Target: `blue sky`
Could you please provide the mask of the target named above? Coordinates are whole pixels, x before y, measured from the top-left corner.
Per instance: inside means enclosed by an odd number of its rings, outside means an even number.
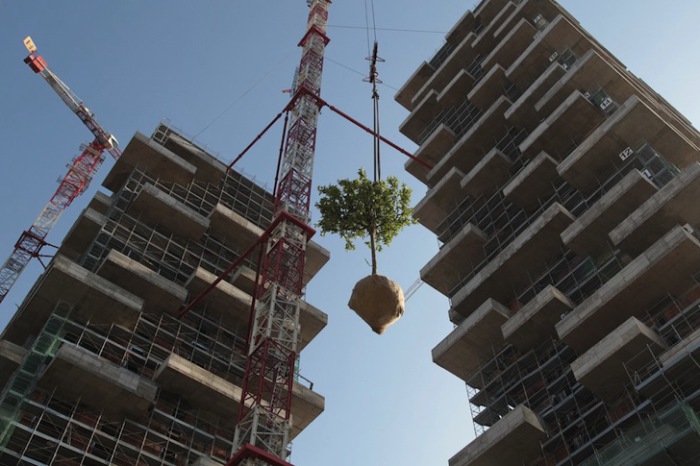
[[[163,0],[81,1],[0,0],[0,155],[0,255],[4,261],[22,230],[30,225],[54,191],[80,143],[91,141],[89,133],[42,80],[24,65],[23,37],[31,35],[53,71],[75,91],[96,114],[99,121],[125,145],[137,130],[149,134],[163,117],[229,162],[285,106],[287,96],[280,91],[289,87],[300,53],[296,46],[304,31],[307,11],[304,0],[208,1]],[[331,261],[307,289],[307,299],[330,315],[329,327],[310,345],[302,360],[302,373],[315,382],[315,389],[326,397],[326,412],[294,442],[293,463],[303,466],[344,466],[443,465],[473,437],[464,384],[431,362],[430,350],[452,329],[447,317],[448,300],[425,285],[408,301],[406,315],[380,338],[345,306],[353,284],[369,272],[365,250],[346,254],[339,239],[328,236],[315,239],[332,251]],[[566,0],[561,2],[613,53],[696,124],[700,119],[700,98],[697,91],[700,5],[696,0]],[[396,129],[408,113],[392,101],[394,93],[422,61],[432,56],[455,21],[475,3],[452,0],[375,0],[375,18],[379,28],[443,32],[376,31],[385,63],[380,64],[382,133],[410,151],[416,147]],[[370,87],[361,79],[367,68],[368,45],[365,30],[339,26],[365,27],[364,2],[336,0],[331,7],[329,37],[322,95],[330,103],[370,125],[371,121]],[[372,140],[365,134],[325,109],[320,118],[314,183],[323,184],[354,175],[359,166],[371,166]],[[379,259],[379,270],[407,288],[438,249],[435,237],[419,225],[407,229]],[[239,165],[262,182],[271,185],[281,129],[277,126]],[[4,326],[42,269],[34,262],[0,306],[0,328]],[[113,163],[108,160],[88,192],[75,202],[48,238],[58,244]],[[403,170],[404,156],[384,147],[383,174],[399,176],[413,187],[415,204],[426,190]]]

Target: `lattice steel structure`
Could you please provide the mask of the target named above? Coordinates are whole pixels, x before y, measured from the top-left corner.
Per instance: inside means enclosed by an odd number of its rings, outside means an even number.
[[[36,53],[36,47],[29,36],[24,42],[30,54],[24,61],[32,70],[43,78],[91,132],[95,138],[90,144],[81,146],[81,153],[72,160],[68,172],[61,181],[55,193],[29,229],[24,231],[14,246],[13,252],[0,269],[0,302],[2,302],[9,291],[32,258],[40,258],[42,248],[47,244],[45,239],[64,211],[74,199],[86,190],[93,177],[104,161],[104,151],[108,152],[117,160],[121,154],[117,140],[101,127],[90,110],[85,105],[47,66],[42,56]]]
[[[292,388],[299,333],[299,317],[300,301],[303,294],[303,281],[306,244],[314,232],[308,224],[320,93],[325,46],[329,41],[326,30],[330,0],[312,0],[306,32],[300,43],[302,54],[301,62],[295,82],[294,96],[290,105],[291,116],[282,163],[282,174],[275,199],[275,218],[266,232],[265,250],[249,342],[248,358],[238,425],[236,429],[236,444],[241,446],[239,452],[229,461],[229,465],[284,464],[290,436]]]

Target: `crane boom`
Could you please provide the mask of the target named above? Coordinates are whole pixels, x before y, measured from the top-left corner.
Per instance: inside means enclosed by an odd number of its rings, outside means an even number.
[[[82,101],[53,73],[47,68],[44,59],[36,53],[36,48],[31,38],[27,37],[24,42],[30,54],[24,61],[29,65],[31,69],[42,76],[68,106],[81,120],[95,137],[92,143],[81,146],[81,153],[72,160],[67,173],[60,183],[58,188],[30,228],[22,233],[14,246],[14,250],[0,269],[0,304],[32,258],[40,258],[43,246],[47,245],[46,238],[60,216],[76,197],[86,190],[91,180],[105,159],[104,151],[108,151],[116,160],[121,154],[117,140],[102,128]]]
[[[91,132],[94,136],[96,141],[116,159],[121,155],[116,138],[102,128],[95,118],[93,113],[86,106],[81,99],[50,70],[42,56],[37,53],[37,49],[29,35],[24,41],[25,46],[30,53],[23,61],[38,75],[39,73],[70,109],[74,113],[78,116],[83,123]]]

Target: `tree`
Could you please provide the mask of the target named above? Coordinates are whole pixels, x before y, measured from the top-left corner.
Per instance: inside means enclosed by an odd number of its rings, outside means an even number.
[[[316,205],[321,214],[321,218],[317,224],[323,236],[327,233],[337,233],[344,239],[346,250],[355,250],[354,240],[368,238],[365,243],[371,250],[372,275],[377,275],[377,251],[381,251],[384,246],[388,246],[401,229],[416,222],[411,217],[412,210],[410,206],[411,189],[395,177],[389,177],[385,180],[372,181],[367,178],[364,169],[359,169],[358,178],[338,180],[337,184],[318,187],[321,198]]]

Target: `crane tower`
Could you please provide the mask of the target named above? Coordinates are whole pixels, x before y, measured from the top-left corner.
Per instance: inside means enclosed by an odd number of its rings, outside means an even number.
[[[109,133],[105,131],[95,119],[93,114],[85,105],[47,66],[42,56],[37,54],[37,50],[31,38],[27,37],[24,43],[30,55],[23,60],[35,73],[40,74],[71,110],[75,113],[94,136],[94,140],[88,145],[81,146],[81,153],[72,160],[67,173],[59,184],[58,188],[30,228],[22,233],[14,246],[14,250],[0,269],[0,302],[2,302],[9,291],[32,258],[40,258],[42,249],[46,244],[46,237],[62,213],[78,195],[85,191],[94,175],[98,170],[104,160],[104,151],[109,152],[116,160],[121,154],[117,140]]]
[[[238,451],[229,461],[227,466],[287,465],[288,447],[291,428],[291,406],[295,364],[299,334],[300,302],[304,292],[303,280],[306,246],[314,231],[308,224],[318,115],[321,103],[320,96],[324,51],[329,41],[326,32],[330,0],[311,0],[306,32],[299,44],[302,48],[302,56],[288,110],[291,114],[289,130],[286,137],[280,182],[276,194],[274,219],[266,231],[261,271],[261,279],[256,291],[256,302],[249,341],[248,356],[235,440]]]

